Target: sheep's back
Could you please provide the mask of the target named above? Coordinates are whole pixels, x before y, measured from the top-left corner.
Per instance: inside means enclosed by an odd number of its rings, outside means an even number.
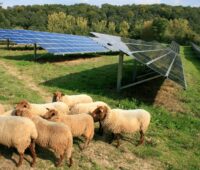
[[[141,109],[129,110],[116,109],[112,109],[110,113],[109,113],[110,115],[107,121],[103,122],[104,126],[108,126],[106,127],[115,133],[120,133],[124,132],[125,133],[129,133],[134,132],[140,130],[141,127],[144,123],[144,131],[147,129],[150,119],[148,119],[149,115],[149,113]]]
[[[33,122],[27,118],[14,116],[3,116],[1,117],[0,118],[0,136],[1,144],[8,146],[8,147],[12,146],[25,145],[23,146],[30,144],[30,142],[31,138],[36,139],[37,137],[37,131],[35,126]]]
[[[89,103],[93,102],[93,99],[89,96],[85,94],[80,94],[82,95],[66,95],[62,97],[61,101],[65,102],[70,108],[79,103]]]
[[[108,106],[107,104],[103,102],[97,101],[98,102],[86,103],[82,103],[76,104],[73,108],[72,106],[71,113],[71,114],[75,114],[88,113],[88,114],[92,112],[99,106]]]
[[[70,130],[66,125],[59,123],[48,121],[38,116],[36,116],[32,118],[35,124],[38,131],[38,137],[36,141],[38,144],[44,147],[48,147],[47,146],[53,149],[58,146],[62,146],[63,144],[63,148],[67,143],[67,140],[71,140],[69,139],[73,137],[72,136]]]

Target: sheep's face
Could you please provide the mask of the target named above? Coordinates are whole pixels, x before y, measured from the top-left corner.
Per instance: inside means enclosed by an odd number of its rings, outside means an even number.
[[[52,102],[54,102],[61,101],[62,97],[63,95],[64,97],[64,94],[58,91],[54,93],[53,96]]]
[[[54,119],[53,118],[57,116],[58,116],[58,111],[57,111],[53,109],[46,109],[49,111],[43,116],[41,117],[48,120]]]
[[[105,106],[100,106],[96,108],[91,114],[95,122],[97,121],[101,121],[105,119],[108,111],[108,108]]]
[[[26,100],[22,100],[21,102],[17,104],[15,108],[16,108],[16,110],[20,109],[24,109],[24,108],[26,109],[30,109],[30,105]]]
[[[15,114],[14,112],[15,116],[27,117],[31,117],[31,115],[27,109],[16,109]]]

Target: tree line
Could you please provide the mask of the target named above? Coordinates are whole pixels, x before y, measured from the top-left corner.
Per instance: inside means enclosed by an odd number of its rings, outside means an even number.
[[[50,31],[54,32],[75,34],[82,35],[88,35],[92,31],[112,34],[130,38],[141,39],[149,41],[156,40],[162,42],[168,42],[175,40],[181,44],[185,44],[192,41],[200,45],[200,8],[176,6],[176,7],[162,4],[160,5],[131,5],[117,6],[105,4],[100,7],[86,4],[77,4],[69,6],[61,5],[44,5],[22,6],[18,6],[10,7],[6,9],[0,8],[0,28],[4,28],[27,29],[43,31]]]

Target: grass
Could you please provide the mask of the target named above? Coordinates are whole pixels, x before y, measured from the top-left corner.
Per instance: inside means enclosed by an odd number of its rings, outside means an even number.
[[[18,49],[17,51],[11,50],[0,49],[0,61],[4,62],[11,67],[16,68],[22,75],[31,76],[35,84],[51,93],[58,90],[68,94],[82,93],[86,93],[90,95],[96,100],[102,100],[108,103],[110,106],[128,109],[143,108],[149,111],[152,115],[152,119],[151,124],[146,136],[148,140],[144,146],[136,147],[138,134],[132,135],[124,135],[124,139],[120,148],[116,150],[115,143],[109,145],[107,141],[109,134],[103,137],[96,135],[89,148],[80,153],[78,145],[82,142],[79,140],[75,140],[75,147],[74,156],[75,164],[71,169],[140,169],[146,167],[149,169],[183,169],[192,170],[200,169],[200,112],[200,100],[198,95],[200,91],[200,60],[196,58],[190,47],[181,47],[181,53],[185,69],[188,88],[186,91],[182,90],[178,91],[176,95],[185,108],[185,112],[170,112],[171,108],[161,107],[155,106],[153,103],[159,89],[163,82],[161,79],[128,89],[117,95],[115,88],[116,84],[117,57],[113,55],[91,56],[87,56],[87,58],[71,56],[67,56],[65,59],[59,58],[55,61],[54,56],[46,56],[47,62],[43,59],[38,62],[34,62],[31,50],[25,50]],[[33,102],[42,102],[42,97],[37,93],[32,90],[27,88],[23,83],[10,75],[4,68],[0,68],[0,79],[2,83],[0,85],[0,103],[7,104],[14,104],[22,98],[25,98]],[[53,165],[55,158],[53,154],[48,151],[38,148],[38,159],[36,168],[45,169],[55,169]],[[131,81],[129,76],[132,71],[133,62],[129,57],[125,57],[125,74],[124,82]],[[26,162],[24,167],[30,167]],[[43,50],[38,53],[44,54]],[[77,58],[74,60],[70,59],[73,57]],[[65,164],[64,168],[68,168]]]

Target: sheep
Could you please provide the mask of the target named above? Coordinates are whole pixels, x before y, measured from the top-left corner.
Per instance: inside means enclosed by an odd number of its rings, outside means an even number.
[[[15,108],[16,110],[18,109],[25,108],[29,109],[31,113],[37,115],[41,116],[45,114],[46,112],[46,108],[57,109],[60,113],[64,114],[68,114],[69,112],[69,108],[65,103],[61,102],[48,103],[44,104],[34,104],[27,102],[29,101],[23,100],[21,102],[17,104]]]
[[[5,111],[3,105],[0,104],[0,114],[4,113]]]
[[[17,164],[17,167],[21,166],[22,163],[24,158],[24,154],[25,150],[29,147],[33,159],[31,163],[31,166],[34,166],[36,160],[35,145],[35,141],[38,136],[38,134],[35,125],[30,119],[21,117],[11,116],[0,116],[0,144],[4,145],[8,147],[15,147],[17,150],[19,154],[19,160]]]
[[[70,114],[76,114],[87,113],[91,115],[92,112],[99,106],[105,106],[110,107],[107,104],[101,101],[95,101],[97,102],[87,103],[80,103],[73,106],[70,111]],[[101,125],[101,122],[99,121],[99,132],[102,136],[103,132],[103,129]],[[94,122],[98,122],[98,120],[95,120],[94,118]]]
[[[73,137],[84,136],[86,139],[83,147],[81,148],[84,149],[88,146],[94,135],[94,125],[93,118],[89,115],[85,113],[74,115],[65,115],[59,114],[56,110],[52,109],[49,109],[47,113],[43,116],[41,117],[50,121],[59,122],[66,124],[67,125],[68,125],[71,130],[72,134]]]
[[[27,109],[17,109],[15,113],[17,117],[18,116],[27,117],[31,119],[35,124],[36,128],[38,132],[38,137],[35,142],[40,146],[44,148],[49,148],[53,150],[59,157],[56,163],[55,162],[56,167],[60,166],[64,158],[65,153],[67,154],[67,158],[69,161],[69,166],[71,166],[73,162],[72,159],[73,141],[72,134],[68,126],[61,123],[51,122],[44,119],[39,116],[35,115],[31,115],[33,114]]]
[[[82,103],[89,103],[93,102],[93,99],[89,96],[85,94],[77,95],[65,95],[62,93],[58,91],[53,94],[53,98],[52,101],[55,102],[57,101],[58,103],[58,101],[66,103],[69,107],[71,109],[75,104]]]
[[[111,109],[105,106],[101,106],[99,107],[93,111],[92,115],[94,118],[95,119],[100,120],[103,127],[104,128],[112,132],[113,136],[113,138],[116,137],[117,141],[117,146],[118,148],[120,144],[119,142],[120,134],[123,133],[132,133],[138,131],[140,132],[140,140],[138,144],[138,145],[143,144],[144,140],[144,134],[148,128],[150,121],[150,117],[151,119],[150,113],[142,109],[129,110],[115,109]]]
[[[15,115],[14,112],[15,114],[15,109],[10,109],[12,110],[9,110],[5,112],[0,114],[0,116],[10,116]]]

